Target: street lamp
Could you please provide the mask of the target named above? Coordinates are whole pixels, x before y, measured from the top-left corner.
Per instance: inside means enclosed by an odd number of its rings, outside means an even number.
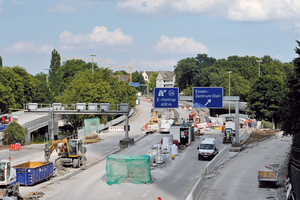
[[[92,76],[94,72],[94,65],[93,67],[94,61],[93,63],[94,56],[97,56],[95,54],[91,54],[88,56],[92,56]]]
[[[48,86],[48,75],[50,68],[43,68],[43,70],[47,70],[48,72],[46,75],[46,82]]]
[[[227,71],[227,72],[229,75],[229,98],[230,96],[230,73],[231,75],[232,71]],[[230,114],[230,100],[229,102],[229,116]]]
[[[262,60],[256,60],[257,63],[258,61],[258,77],[260,77],[260,62],[261,64]]]

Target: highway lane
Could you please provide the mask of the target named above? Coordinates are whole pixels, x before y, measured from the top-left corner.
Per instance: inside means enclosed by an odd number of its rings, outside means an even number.
[[[232,152],[227,155],[221,163],[226,163],[226,160],[232,160],[226,164],[224,168],[219,170],[217,177],[214,178],[206,183],[206,188],[202,194],[198,199],[214,200],[216,199],[241,200],[265,199],[267,198],[278,199],[277,189],[258,188],[258,181],[257,179],[258,171],[262,170],[266,170],[265,165],[277,164],[281,164],[288,155],[290,149],[291,137],[286,137],[282,138],[282,132],[278,132],[273,138],[260,143],[256,147],[255,145],[237,154]],[[285,187],[285,183],[280,183],[281,185]]]
[[[49,182],[45,182],[32,187],[21,187],[20,191],[23,195],[33,191],[42,191],[46,193],[44,199],[99,199],[99,196],[106,197],[102,199],[138,199],[142,198],[149,199],[157,198],[158,194],[166,199],[170,198],[175,199],[183,199],[187,196],[194,184],[201,175],[202,170],[209,161],[197,161],[197,147],[200,143],[200,140],[193,142],[192,145],[177,156],[176,159],[168,163],[166,167],[158,168],[154,169],[151,173],[155,179],[154,183],[150,185],[137,185],[130,183],[123,183],[119,185],[109,186],[103,179],[105,172],[105,162],[99,162],[112,151],[118,149],[119,141],[125,137],[125,132],[119,133],[101,133],[100,136],[103,140],[100,142],[87,145],[88,151],[86,155],[88,160],[86,164],[99,163],[86,170],[71,169],[70,171],[79,172],[76,176],[72,177],[68,175],[60,180],[57,177]],[[131,129],[129,136],[136,139],[146,134],[140,128],[151,118],[151,111],[152,103],[141,101],[141,115],[133,121],[130,122]],[[146,137],[138,142],[133,146],[121,152],[123,154],[131,154],[140,155],[147,154],[148,150],[156,143],[159,143],[161,138],[166,136],[156,133]],[[18,156],[14,160],[20,161],[29,158],[27,161],[44,161],[43,154],[44,145],[37,145],[35,150],[27,150],[26,155],[21,156],[20,152],[10,152]],[[223,149],[222,138],[223,134],[217,131],[206,131],[204,136],[200,139],[207,137],[217,137],[220,143],[220,149]],[[181,108],[176,110],[180,114],[180,118],[187,118],[190,111]],[[57,156],[54,152],[49,161],[54,161]]]
[[[105,181],[105,162],[102,162],[95,166],[83,172],[71,179],[63,180],[44,187],[43,190],[46,194],[44,199],[97,199],[97,197],[101,197],[101,199],[157,199],[158,195],[164,199],[185,199],[189,193],[194,184],[201,175],[202,170],[209,161],[198,161],[197,156],[197,147],[200,143],[199,139],[181,153],[172,161],[167,163],[165,167],[158,168],[158,167],[151,171],[152,177],[154,180],[153,184],[147,185],[138,185],[131,183],[124,183],[117,185],[109,186]],[[160,143],[161,138],[165,136],[164,134],[155,133],[148,136],[138,142],[133,146],[122,151],[120,154],[141,155],[147,154],[149,149],[154,145],[152,144]],[[221,131],[207,131],[203,137],[222,137]],[[183,117],[187,116],[189,112],[187,110],[179,109],[178,111],[181,115]],[[220,144],[221,149],[223,144]]]

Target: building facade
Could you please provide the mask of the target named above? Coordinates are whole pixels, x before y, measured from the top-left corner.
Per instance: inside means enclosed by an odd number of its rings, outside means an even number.
[[[143,77],[146,83],[150,82],[149,81],[150,75],[155,72],[153,71],[142,71],[144,72],[141,71],[140,73]]]
[[[156,87],[160,88],[165,87],[174,87],[175,83],[175,73],[171,71],[159,71],[159,73],[156,79]]]

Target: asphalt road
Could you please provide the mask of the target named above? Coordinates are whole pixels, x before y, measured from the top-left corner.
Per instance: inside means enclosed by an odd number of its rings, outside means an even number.
[[[286,137],[282,138],[282,132],[278,132],[273,138],[259,143],[239,153],[234,153],[230,152],[221,162],[219,169],[207,177],[206,186],[199,199],[213,200],[217,199],[232,200],[237,200],[244,199],[242,200],[265,199],[279,199],[278,193],[278,189],[258,188],[258,171],[262,171],[267,170],[264,165],[282,164],[284,160],[288,155],[290,149],[290,145],[292,141],[291,137]],[[285,187],[285,182],[280,182],[280,187]]]
[[[131,183],[124,183],[117,185],[110,186],[106,183],[105,174],[106,156],[115,151],[119,151],[119,141],[125,137],[125,132],[120,133],[101,133],[100,136],[103,141],[86,145],[88,150],[86,154],[87,160],[87,166],[85,170],[77,169],[69,169],[66,175],[53,178],[49,181],[44,182],[31,187],[20,187],[20,193],[23,195],[36,191],[43,191],[46,195],[41,199],[137,199],[157,199],[158,195],[164,199],[185,199],[195,183],[201,175],[203,169],[209,161],[198,161],[197,156],[198,151],[197,147],[201,143],[200,139],[195,141],[188,147],[177,155],[175,160],[169,162],[164,166],[155,168],[150,172],[154,181],[151,185],[138,185]],[[145,133],[141,129],[151,117],[151,111],[152,103],[141,101],[140,108],[140,116],[130,122],[130,128],[129,137],[133,138],[137,142],[131,147],[118,153],[122,154],[143,155],[148,154],[149,149],[155,144],[160,143],[161,138],[166,135],[156,133],[145,136]],[[29,161],[44,161],[44,145],[29,145],[24,147],[19,151],[4,151],[0,153],[0,158],[11,156],[13,165],[15,165]],[[217,137],[220,143],[219,148],[223,149],[222,138],[223,134],[218,130],[204,131],[204,136],[201,136],[201,140],[207,137]],[[180,108],[176,110],[181,118],[187,119],[190,111]],[[54,162],[58,154],[54,152],[51,156],[50,161]],[[170,118],[170,111],[166,114]]]

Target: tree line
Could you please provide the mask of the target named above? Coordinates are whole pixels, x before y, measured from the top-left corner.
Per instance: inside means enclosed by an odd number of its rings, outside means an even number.
[[[92,63],[87,63],[81,60],[68,60],[62,63],[61,64],[60,54],[54,49],[52,53],[48,74],[41,73],[34,75],[29,74],[24,68],[17,66],[12,67],[0,66],[0,92],[1,96],[0,101],[1,114],[9,108],[18,109],[23,109],[26,103],[49,103],[60,102],[64,104],[89,103],[108,103],[112,104],[129,103],[131,108],[136,105],[136,96],[137,90],[123,81],[120,81],[113,71],[106,68],[95,68],[93,76],[91,71]],[[117,116],[94,116],[88,115],[86,116],[69,116],[68,121],[75,126],[82,126],[84,119],[87,118],[99,117],[103,124]],[[2,64],[2,59],[0,56],[0,60]]]
[[[229,96],[229,75],[230,77],[230,96],[240,96],[240,101],[247,102],[246,112],[249,116],[258,120],[263,120],[273,122],[284,131],[284,135],[293,135],[293,144],[300,147],[300,125],[298,122],[298,109],[300,112],[300,50],[297,46],[295,49],[297,56],[293,61],[284,63],[267,55],[261,58],[254,56],[230,56],[226,59],[216,59],[205,54],[199,54],[195,57],[186,58],[178,61],[174,68],[174,72],[176,76],[176,85],[186,96],[192,96],[192,87],[223,87],[223,92],[224,96]],[[300,46],[299,40],[297,43]]]

